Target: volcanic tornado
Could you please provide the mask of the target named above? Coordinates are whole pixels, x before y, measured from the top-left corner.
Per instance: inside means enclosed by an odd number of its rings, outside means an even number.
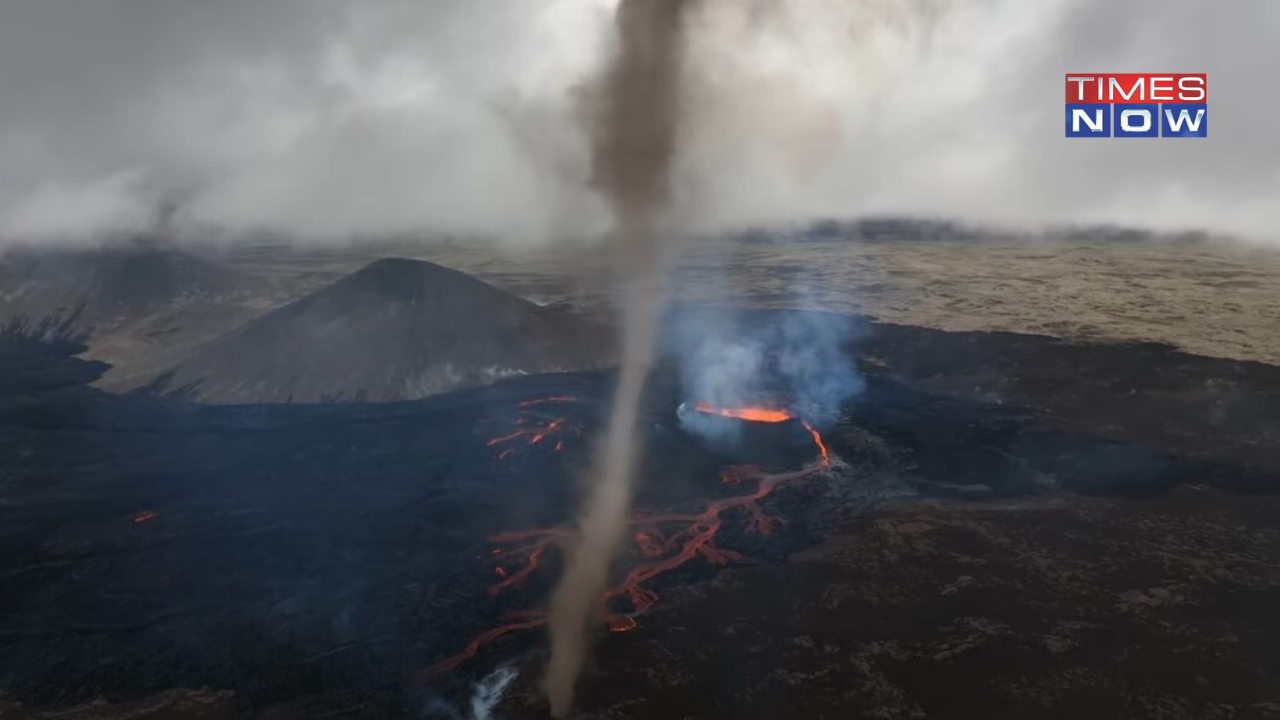
[[[585,657],[589,632],[602,609],[602,597],[607,588],[610,567],[625,538],[638,452],[637,416],[640,399],[654,357],[659,313],[658,280],[659,240],[657,225],[668,196],[669,172],[676,142],[684,15],[697,0],[622,0],[616,15],[617,53],[602,86],[593,131],[594,181],[607,200],[615,219],[614,254],[625,281],[621,374],[608,427],[581,515],[575,543],[561,581],[552,597],[550,621],[551,653],[544,686],[554,717],[565,717],[572,707],[575,686]]]

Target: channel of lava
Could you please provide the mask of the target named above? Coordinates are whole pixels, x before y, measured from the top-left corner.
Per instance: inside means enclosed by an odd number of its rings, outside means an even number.
[[[653,607],[659,596],[642,585],[699,557],[719,566],[741,558],[739,554],[716,547],[713,541],[723,525],[725,512],[737,510],[745,514],[747,532],[769,534],[784,522],[765,514],[758,503],[780,486],[815,474],[831,465],[829,450],[819,432],[810,423],[799,420],[814,442],[820,462],[798,470],[774,474],[753,466],[729,466],[721,472],[721,482],[733,486],[754,483],[750,492],[711,500],[697,513],[636,514],[631,519],[634,564],[621,581],[606,591],[601,604],[607,608],[621,599],[630,604],[629,613],[607,612],[605,618],[611,632],[626,632],[637,627],[635,618]],[[488,538],[496,547],[489,553],[497,581],[488,588],[491,596],[522,587],[538,569],[549,548],[572,538],[572,531],[562,528],[534,528],[504,533]],[[451,671],[475,656],[484,647],[509,634],[541,627],[548,623],[545,611],[526,610],[509,613],[507,622],[477,635],[463,650],[428,667],[423,673],[426,679]],[[716,408],[700,402],[694,410],[755,422],[774,423],[795,419],[789,412],[765,408]],[[522,438],[531,445],[565,430],[564,419],[516,423],[529,426],[487,442],[491,446]],[[552,397],[521,402],[519,408],[555,402],[576,402],[573,398]],[[573,425],[574,436],[581,436],[582,426]]]

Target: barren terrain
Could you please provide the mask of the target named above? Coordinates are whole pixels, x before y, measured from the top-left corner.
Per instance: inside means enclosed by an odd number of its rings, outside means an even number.
[[[675,300],[740,302],[758,307],[798,307],[864,314],[883,321],[951,330],[990,330],[1043,334],[1072,339],[1161,341],[1197,355],[1280,363],[1280,251],[1220,243],[1129,242],[1089,243],[1030,239],[975,242],[948,240],[806,240],[757,243],[711,240],[688,243],[674,261],[675,280],[668,289]],[[608,297],[608,270],[597,253],[571,249],[519,252],[460,241],[452,244],[416,243],[279,254],[270,262],[283,274],[312,273],[311,278],[337,277],[389,253],[429,260],[467,272],[541,301],[567,300],[590,307]],[[239,261],[261,266],[265,253],[240,254]]]

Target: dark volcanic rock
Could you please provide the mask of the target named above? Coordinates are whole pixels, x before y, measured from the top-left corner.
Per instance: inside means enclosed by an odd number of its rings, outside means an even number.
[[[661,598],[635,629],[602,642],[582,696],[587,716],[628,718],[1083,717],[1253,718],[1275,713],[1279,541],[1274,520],[1280,476],[1268,452],[1240,452],[1226,443],[1233,435],[1275,449],[1254,406],[1280,389],[1278,370],[1139,347],[1066,348],[1048,338],[929,331],[877,325],[857,349],[866,367],[865,389],[823,430],[835,465],[759,499],[760,512],[784,522],[763,535],[742,511],[727,511],[715,542],[728,566],[700,557],[644,584]],[[538,631],[506,634],[452,672],[423,685],[421,669],[456,653],[509,612],[539,608],[554,582],[559,555],[551,551],[523,588],[492,595],[494,534],[566,524],[606,408],[612,378],[602,373],[527,376],[412,402],[314,405],[209,406],[85,387],[102,366],[72,357],[74,342],[41,343],[17,331],[0,341],[0,717],[170,718],[198,703],[211,718],[378,718],[461,717],[475,680],[546,643]],[[680,429],[675,407],[687,397],[671,368],[658,368],[645,401],[646,456],[637,506],[643,514],[684,513],[752,489],[716,476],[731,461]],[[514,718],[538,716],[535,671],[509,692]],[[1206,424],[1199,419],[1208,380],[1240,397]],[[557,421],[557,441],[534,442],[529,433]],[[1110,378],[1127,392],[1110,392],[1093,378]],[[385,278],[363,292],[396,286]]]
[[[1158,718],[1185,720],[1280,717],[1280,653],[1275,642],[1280,630],[1274,607],[1280,600],[1280,535],[1272,519],[1280,507],[1275,497],[1249,498],[1185,488],[1157,500],[1140,502],[1074,497],[1019,503],[906,505],[884,510],[792,557],[788,564],[735,570],[667,595],[648,633],[634,633],[602,645],[583,699],[584,716],[712,718],[872,718],[1003,719]],[[509,717],[535,717],[541,703],[533,691],[511,694]]]
[[[325,288],[269,313],[210,343],[165,375],[153,389],[218,404],[410,399],[489,382],[507,376],[599,367],[609,357],[607,337],[576,316],[538,306],[460,272],[428,262],[384,258]]]

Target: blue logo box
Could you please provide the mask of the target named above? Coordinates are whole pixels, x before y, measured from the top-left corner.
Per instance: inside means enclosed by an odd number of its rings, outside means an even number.
[[[1065,137],[1207,137],[1207,103],[1065,103]]]
[[[1161,108],[1160,121],[1162,137],[1207,137],[1207,103],[1170,104],[1166,103]]]
[[[1112,117],[1110,104],[1104,103],[1065,103],[1065,125],[1066,137],[1111,137]]]
[[[1113,105],[1113,131],[1114,137],[1158,137],[1161,123],[1160,104],[1152,103],[1144,103],[1122,104],[1118,103]]]

